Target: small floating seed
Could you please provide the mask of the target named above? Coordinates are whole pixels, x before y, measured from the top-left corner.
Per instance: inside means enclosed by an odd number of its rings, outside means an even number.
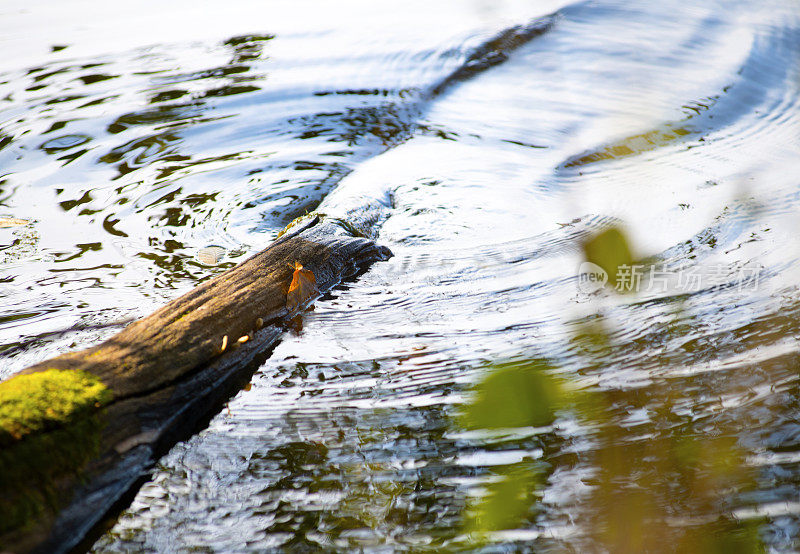
[[[249,340],[249,336],[245,335],[239,338],[237,342],[240,344],[242,344],[248,341]]]
[[[263,319],[259,317],[259,318],[256,319],[255,324],[255,330],[258,330],[262,328],[263,326]]]
[[[228,338],[228,337],[226,334],[223,338],[221,347],[220,352],[224,352],[227,346]]]

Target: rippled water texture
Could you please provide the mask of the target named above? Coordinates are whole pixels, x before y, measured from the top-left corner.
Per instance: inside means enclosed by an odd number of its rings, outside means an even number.
[[[369,3],[238,5],[204,15],[196,8],[102,9],[84,17],[60,8],[0,8],[15,28],[0,75],[0,217],[23,221],[0,228],[0,378],[54,354],[93,343],[267,245],[287,222],[315,207],[332,211],[358,197],[391,198],[391,209],[376,238],[396,255],[319,300],[242,390],[204,431],[172,449],[95,551],[417,550],[455,548],[552,551],[793,551],[800,548],[799,242],[800,8],[789,2],[631,2],[613,1],[536,4],[446,2],[376,6]],[[620,228],[644,274],[632,293],[584,288],[578,278],[585,239],[608,228]],[[541,19],[550,26],[491,67],[469,66],[474,50],[501,31]],[[55,20],[63,30],[33,34]]]

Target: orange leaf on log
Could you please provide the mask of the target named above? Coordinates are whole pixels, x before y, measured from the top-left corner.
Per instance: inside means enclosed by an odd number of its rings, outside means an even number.
[[[291,311],[295,311],[303,304],[318,293],[315,276],[311,270],[304,269],[302,264],[296,261],[294,265],[289,264],[294,270],[291,283],[288,290],[287,297],[287,308]]]

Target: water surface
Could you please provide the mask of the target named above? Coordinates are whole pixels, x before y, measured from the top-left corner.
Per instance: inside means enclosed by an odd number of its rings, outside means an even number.
[[[0,89],[0,216],[30,220],[29,224],[0,228],[0,345],[3,377],[51,355],[95,342],[268,244],[286,223],[309,210],[335,211],[355,198],[391,198],[391,208],[376,235],[396,256],[323,297],[207,429],[172,450],[94,551],[432,550],[453,549],[622,552],[724,549],[794,551],[800,541],[798,395],[798,165],[800,9],[788,2],[631,3],[608,0],[542,5],[463,3],[389,7],[355,3],[326,8],[310,4],[256,12],[218,13],[214,27],[197,14],[96,12],[91,24],[68,19],[61,37],[10,40],[24,55],[3,62]],[[644,276],[634,292],[582,289],[578,277],[585,239],[612,227],[622,229]],[[501,30],[547,20],[549,28],[485,70],[460,72],[478,48]],[[27,15],[10,7],[3,15],[23,29],[60,14],[40,6]],[[118,41],[109,41],[111,23],[125,21]]]

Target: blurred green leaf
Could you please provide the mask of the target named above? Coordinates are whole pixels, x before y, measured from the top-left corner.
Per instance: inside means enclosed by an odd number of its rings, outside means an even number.
[[[479,537],[491,532],[518,528],[525,523],[537,499],[535,494],[542,486],[545,477],[539,465],[532,461],[524,461],[499,469],[497,480],[488,484],[484,495],[471,507],[466,526],[468,533]]]
[[[542,359],[505,362],[493,365],[491,371],[485,379],[474,388],[474,400],[463,408],[461,415],[461,424],[468,429],[494,429],[549,425],[555,419],[555,410],[564,403],[564,392],[559,382],[550,373],[552,366]]]
[[[624,232],[618,227],[612,227],[595,235],[583,243],[582,247],[586,261],[596,264],[606,272],[609,284],[623,291],[632,289],[629,287],[621,286],[629,283],[620,283],[621,268],[630,268],[634,263],[634,258],[630,247],[630,243]]]

